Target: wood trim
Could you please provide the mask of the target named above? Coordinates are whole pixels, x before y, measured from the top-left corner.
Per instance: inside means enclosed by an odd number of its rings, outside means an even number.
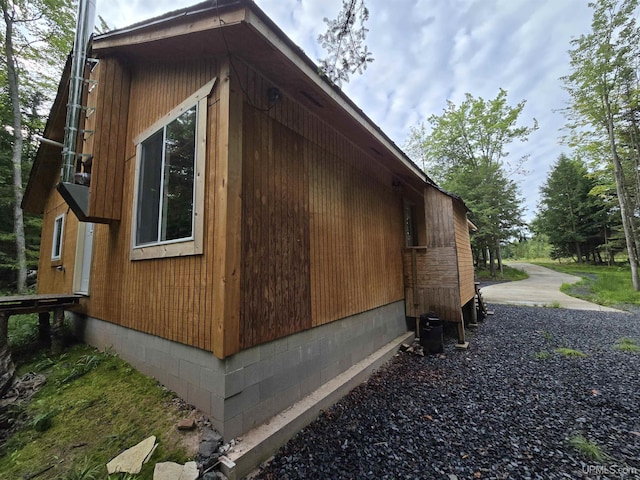
[[[216,211],[214,217],[214,251],[213,306],[213,352],[219,358],[224,358],[238,352],[240,347],[239,335],[240,315],[241,246],[242,232],[241,224],[242,206],[242,124],[243,101],[242,93],[232,71],[229,60],[225,58],[220,67],[220,108],[218,146],[218,156],[214,189]]]
[[[135,137],[134,142],[136,146],[136,159],[133,202],[133,213],[131,233],[131,247],[130,260],[139,260],[203,254],[205,183],[207,133],[207,121],[208,99],[218,78],[213,78],[150,127]],[[192,107],[197,103],[198,107],[196,134],[196,165],[194,183],[195,192],[193,238],[172,243],[156,244],[145,247],[135,247],[135,241],[137,218],[138,185],[140,172],[141,146],[142,141],[178,117],[186,110]]]
[[[180,23],[176,25],[166,26],[167,22],[175,19],[161,19],[156,25],[152,24],[143,25],[138,29],[126,29],[120,32],[106,33],[95,38],[92,47],[92,52],[98,55],[105,51],[165,40],[181,36],[210,30],[243,22],[246,17],[245,9],[223,12],[218,15],[207,14],[190,22],[180,21],[184,16],[178,16]]]

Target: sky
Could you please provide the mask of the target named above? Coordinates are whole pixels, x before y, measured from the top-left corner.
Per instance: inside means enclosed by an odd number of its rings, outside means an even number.
[[[442,115],[448,100],[459,106],[466,93],[489,100],[496,97],[500,88],[507,90],[509,104],[513,106],[525,99],[526,104],[520,118],[520,124],[531,126],[535,117],[539,126],[526,143],[514,143],[508,146],[506,162],[512,164],[527,154],[526,176],[515,174],[512,178],[518,182],[525,205],[525,220],[531,220],[535,214],[540,186],[544,184],[551,167],[561,153],[569,153],[569,148],[561,144],[562,130],[566,120],[560,110],[567,106],[568,97],[559,78],[569,73],[568,54],[571,39],[589,32],[592,12],[584,0],[365,0],[370,13],[366,42],[375,59],[361,76],[356,74],[341,88],[399,147],[405,146],[411,127],[417,126],[433,114]],[[255,0],[260,7],[313,61],[325,55],[316,38],[327,29],[323,17],[336,18],[343,0]],[[197,3],[189,0],[97,0],[97,14],[102,16],[110,27],[118,28]]]

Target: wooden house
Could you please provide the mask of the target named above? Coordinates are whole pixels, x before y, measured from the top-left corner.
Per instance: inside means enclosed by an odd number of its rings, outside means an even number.
[[[23,204],[25,211],[44,214],[38,285],[39,293],[82,293],[81,307],[73,315],[74,326],[89,344],[112,349],[210,415],[216,428],[229,439],[255,427],[407,331],[406,317],[430,310],[459,325],[460,342],[464,342],[463,307],[473,301],[473,271],[465,206],[462,200],[439,189],[370,119],[337,88],[318,74],[318,68],[251,0],[222,0],[200,4],[93,38],[84,94],[85,107],[74,174],[79,183],[73,187],[84,202],[60,187],[61,147],[43,142],[31,173]],[[45,138],[60,142],[64,133],[69,69],[65,71],[45,131]]]

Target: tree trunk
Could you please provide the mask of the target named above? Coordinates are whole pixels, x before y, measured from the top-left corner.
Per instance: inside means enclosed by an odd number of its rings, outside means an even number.
[[[496,276],[495,262],[494,261],[495,256],[495,252],[493,248],[489,248],[489,267],[490,275],[492,278]]]
[[[504,270],[502,261],[501,246],[500,242],[499,240],[496,244],[496,250],[497,256],[498,268],[500,273],[500,277],[503,278],[504,276]]]
[[[3,0],[0,4],[2,8],[6,27],[5,32],[5,49],[7,69],[7,77],[13,120],[12,124],[13,132],[12,158],[13,168],[14,212],[14,229],[16,245],[16,258],[18,270],[17,283],[17,292],[24,293],[26,286],[27,269],[26,262],[26,253],[23,212],[21,206],[23,197],[22,174],[22,152],[23,146],[22,115],[20,106],[19,87],[19,82],[17,73],[13,47],[13,19],[12,14],[8,9],[7,1]]]
[[[613,118],[608,94],[603,94],[603,100],[606,110],[607,126],[615,178],[616,186],[616,190],[620,207],[623,227],[631,271],[633,287],[635,291],[640,291],[640,279],[638,275],[638,262],[634,230],[634,226],[630,220],[627,195],[625,185],[624,174],[620,160],[617,153],[617,146],[614,134]]]
[[[577,259],[577,263],[582,265],[583,261],[581,249],[580,242],[576,242],[575,244]]]

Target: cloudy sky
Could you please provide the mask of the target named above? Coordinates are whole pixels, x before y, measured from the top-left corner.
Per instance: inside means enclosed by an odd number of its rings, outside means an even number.
[[[568,53],[571,39],[590,30],[591,11],[584,0],[365,0],[370,12],[367,43],[375,59],[362,76],[354,76],[342,89],[399,146],[405,145],[411,126],[415,126],[433,114],[441,114],[448,99],[459,105],[467,92],[476,97],[494,99],[500,88],[506,88],[510,105],[527,100],[520,123],[531,125],[536,118],[540,127],[525,144],[512,144],[508,149],[511,161],[530,154],[525,167],[529,172],[526,177],[516,177],[527,206],[526,219],[531,219],[535,212],[540,186],[545,180],[551,165],[566,148],[559,144],[565,119],[557,110],[566,106],[567,97],[558,78],[568,73]],[[257,0],[256,2],[309,57],[315,60],[325,55],[315,40],[325,30],[324,17],[335,18],[340,8],[342,0]],[[111,27],[119,28],[173,10],[195,4],[198,0],[97,0],[97,11]]]

